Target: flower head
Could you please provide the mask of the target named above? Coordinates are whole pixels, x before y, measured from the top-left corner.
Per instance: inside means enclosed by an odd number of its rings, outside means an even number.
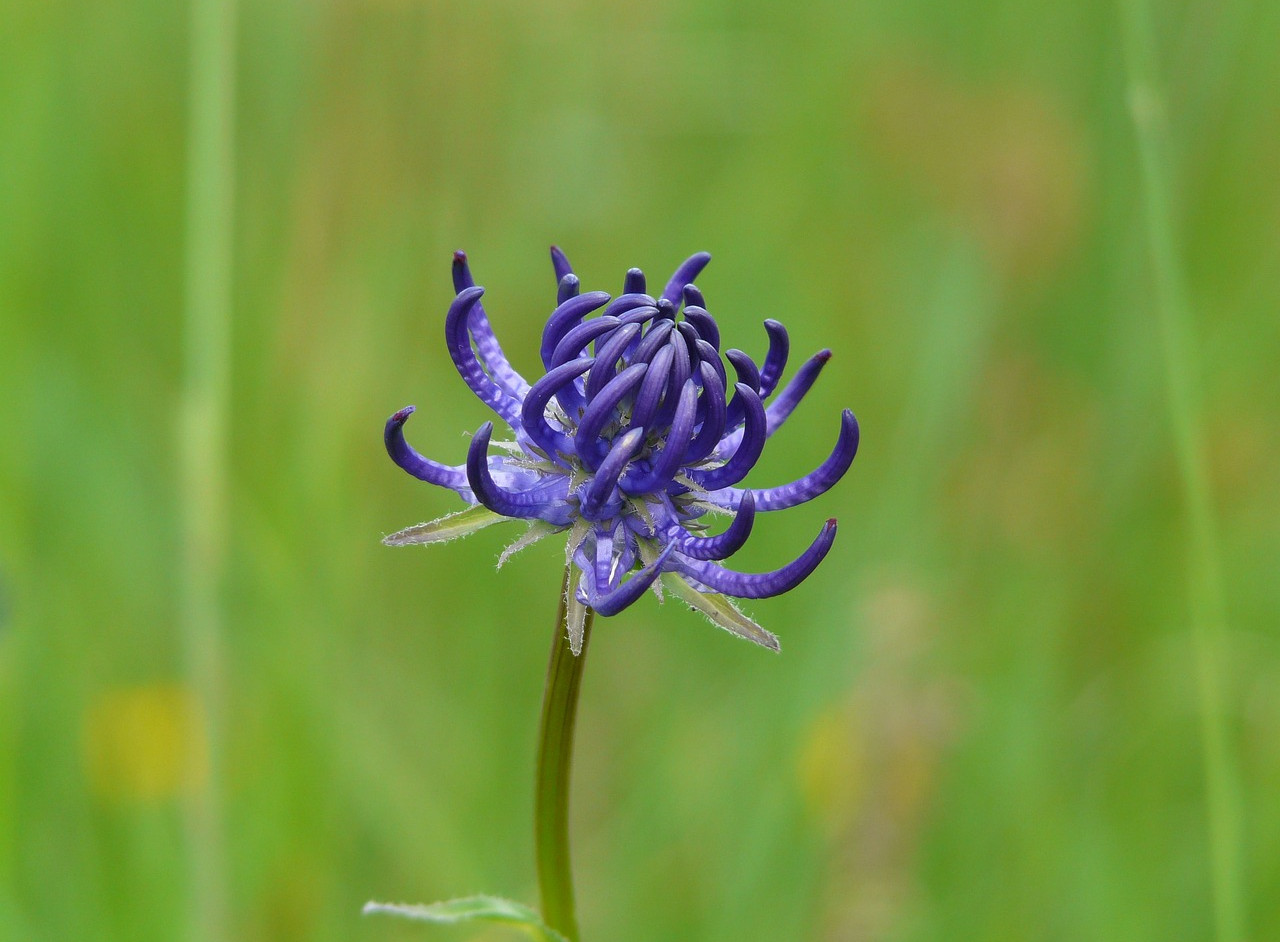
[[[450,358],[469,387],[512,430],[514,441],[493,441],[493,422],[486,422],[472,437],[464,465],[449,466],[424,457],[407,444],[402,430],[414,406],[393,414],[385,426],[385,446],[396,465],[421,480],[455,491],[471,508],[388,536],[391,546],[443,541],[507,520],[528,520],[528,529],[499,560],[549,534],[568,534],[567,561],[575,568],[570,590],[570,635],[576,654],[586,607],[606,616],[620,612],[652,587],[660,596],[663,585],[727,630],[775,650],[779,643],[725,597],[766,598],[792,589],[809,575],[831,549],[837,522],[829,519],[810,546],[788,564],[768,573],[741,573],[718,564],[745,544],[757,512],[790,508],[824,493],[845,474],[858,448],[859,428],[851,410],[843,411],[836,446],[816,470],[789,484],[765,488],[739,487],[760,456],[767,438],[782,425],[818,377],[831,354],[824,349],[805,362],[786,386],[777,389],[790,351],[787,331],[775,320],[764,321],[769,346],[761,364],[736,348],[721,352],[720,332],[693,280],[711,259],[703,252],[681,263],[660,294],[650,295],[640,269],[628,270],[621,295],[582,291],[563,252],[551,249],[558,289],[557,304],[544,326],[540,354],[546,373],[531,385],[511,366],[494,335],[463,252],[455,253],[452,276],[457,293],[444,322]],[[707,516],[732,515],[724,532],[707,536]]]

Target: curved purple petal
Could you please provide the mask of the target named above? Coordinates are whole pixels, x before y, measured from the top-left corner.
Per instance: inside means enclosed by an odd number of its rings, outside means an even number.
[[[384,427],[384,441],[388,454],[399,467],[417,479],[452,490],[469,499],[467,479],[461,467],[452,467],[422,456],[405,441],[403,434],[403,426],[416,407],[408,406],[392,415]]]
[[[767,409],[768,421],[768,432],[770,436],[777,431],[812,387],[832,355],[830,350],[824,348],[804,363],[792,379],[769,405]]]
[[[796,506],[822,494],[836,483],[848,469],[856,454],[860,435],[858,423],[852,412],[846,408],[842,415],[841,429],[836,445],[828,458],[811,473],[793,483],[765,489],[751,489],[756,502],[757,510],[768,511],[785,509]],[[738,506],[744,491],[734,488],[726,488],[708,495],[708,499],[720,506],[732,508]]]
[[[605,427],[614,416],[619,402],[639,386],[648,368],[642,364],[635,364],[625,369],[607,383],[588,404],[579,421],[577,430],[574,435],[574,443],[579,458],[592,472],[599,466],[605,452],[598,439]]]
[[[806,361],[787,385],[769,404],[766,409],[768,424],[766,435],[771,436],[780,428],[814,384],[826,364],[832,356],[831,351],[823,349]],[[740,430],[729,433],[718,446],[719,454],[725,454],[737,447],[737,443],[742,434]]]
[[[574,327],[588,314],[608,302],[609,295],[599,291],[571,297],[559,304],[548,319],[544,328],[540,352],[543,363],[548,369],[552,369],[555,348],[568,332]]]
[[[603,313],[608,315],[620,317],[633,311],[651,308],[655,308],[656,302],[651,296],[643,293],[631,293],[621,295],[613,299],[606,308]]]
[[[481,287],[471,286],[457,295],[450,307],[445,322],[446,342],[452,360],[460,375],[477,397],[514,428],[518,428],[520,403],[516,397],[501,388],[486,372],[471,345],[471,333],[468,325],[473,311],[484,291]]]
[[[637,428],[631,430],[615,439],[606,457],[585,489],[581,503],[581,513],[587,519],[592,520],[599,519],[602,510],[606,508],[613,496],[621,475],[644,439],[644,429]]]
[[[562,304],[580,294],[581,287],[580,282],[576,275],[569,273],[560,282],[557,289],[557,305]]]
[[[685,287],[693,282],[711,260],[711,255],[706,252],[699,252],[687,259],[676,269],[663,292],[662,298],[674,304],[681,299]]]
[[[675,568],[716,592],[741,598],[766,598],[784,593],[794,588],[810,575],[827,554],[833,544],[837,527],[835,519],[829,519],[816,539],[797,559],[774,571],[765,573],[744,573],[728,569],[712,562],[677,556]]]
[[[590,369],[595,360],[590,357],[583,357],[552,369],[534,384],[525,398],[520,411],[523,429],[530,439],[544,451],[547,457],[566,467],[561,453],[571,454],[573,450],[573,441],[567,434],[552,427],[546,420],[546,408],[552,398],[580,375]]]
[[[690,283],[685,286],[683,290],[683,301],[686,308],[692,306],[706,309],[706,305],[704,297],[702,293],[694,284]]]
[[[553,352],[551,367],[559,366],[570,360],[586,354],[585,349],[588,344],[619,326],[618,318],[601,316],[580,324],[569,330],[557,344]]]
[[[615,368],[627,347],[639,334],[641,327],[637,324],[626,324],[616,330],[602,345],[598,345],[596,364],[588,375],[586,382],[586,395],[588,399],[595,397],[616,374]]]
[[[710,344],[714,349],[718,350],[720,346],[720,335],[718,327],[713,317],[701,306],[690,306],[687,302],[683,312],[686,321],[695,327],[700,337]],[[689,290],[686,289],[686,297]]]
[[[481,303],[477,302],[471,310],[468,321],[468,327],[475,339],[479,357],[487,371],[503,391],[517,399],[522,397],[531,385],[512,366],[501,348]],[[465,253],[458,251],[454,253],[453,280],[456,294],[475,285]]]
[[[743,382],[735,385],[735,403],[740,400],[743,404],[738,408],[745,413],[744,434],[737,449],[724,465],[709,470],[691,469],[688,473],[691,480],[708,491],[715,491],[732,485],[743,479],[758,460],[764,448],[766,423],[765,410],[756,392]],[[728,408],[733,409],[733,402]]]
[[[744,492],[736,514],[729,527],[722,533],[712,537],[696,536],[680,525],[673,527],[679,551],[685,555],[697,560],[715,560],[727,558],[743,546],[751,533],[755,517],[755,502],[750,490]]]
[[[695,343],[695,348],[698,358],[712,366],[716,373],[722,386],[727,389],[728,381],[727,372],[717,350],[706,340],[700,339]]]
[[[625,312],[619,315],[619,319],[622,323],[627,324],[633,323],[640,324],[653,319],[657,313],[657,307],[652,304],[646,304],[625,310]]]
[[[561,284],[566,276],[573,274],[572,266],[562,250],[557,245],[553,245],[549,248],[557,285]]]
[[[761,390],[761,374],[753,359],[743,351],[731,347],[724,355],[733,366],[737,377],[737,382],[746,384],[763,397]]]
[[[654,419],[655,428],[669,425],[674,415],[679,396],[678,392],[690,377],[692,372],[692,363],[687,346],[678,334],[673,334],[669,344],[674,354],[663,400]]]
[[[760,371],[760,391],[762,398],[768,397],[774,390],[784,370],[789,354],[789,336],[784,326],[776,320],[766,319],[764,324],[769,340],[769,347]]]
[[[734,367],[736,376],[736,382],[746,384],[759,394],[760,387],[760,376],[759,371],[754,362],[749,356],[740,350],[731,349],[724,354]],[[736,397],[729,403],[726,421],[726,428],[735,429],[741,424],[744,418],[743,405],[740,397]]]
[[[537,491],[517,492],[501,487],[494,479],[488,466],[488,450],[493,428],[493,422],[486,422],[477,431],[469,446],[466,467],[467,480],[478,501],[496,513],[510,517],[546,519],[554,523],[567,522],[565,508],[557,506],[560,502],[548,500],[546,495]]]
[[[701,340],[701,336],[696,326],[692,323],[688,321],[681,321],[676,324],[676,327],[685,339],[687,347],[691,350],[695,349],[695,345]]]
[[[644,294],[647,286],[646,282],[646,278],[642,270],[638,268],[632,268],[627,271],[624,280],[623,294]]]
[[[706,408],[701,427],[688,449],[687,462],[691,464],[701,461],[709,456],[721,440],[726,426],[727,407],[725,397],[724,387],[718,383],[716,373],[711,365],[703,362],[700,367],[703,390],[700,403]]]
[[[661,320],[652,325],[648,331],[644,334],[631,356],[631,362],[651,362],[668,341],[668,336],[674,328],[674,324],[667,320]]]
[[[685,384],[681,391],[670,429],[656,458],[650,458],[651,466],[648,473],[637,475],[636,479],[624,481],[624,489],[630,494],[644,494],[664,489],[687,459],[687,449],[693,433],[698,387],[691,378]]]
[[[648,365],[639,390],[633,402],[631,421],[632,426],[650,426],[659,406],[661,397],[666,389],[674,352],[671,344],[665,344],[657,352]],[[641,361],[634,365],[642,365],[645,361]]]

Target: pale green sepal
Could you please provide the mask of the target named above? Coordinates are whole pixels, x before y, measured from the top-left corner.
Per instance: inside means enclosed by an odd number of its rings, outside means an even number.
[[[570,579],[566,599],[566,621],[568,638],[572,655],[576,657],[581,654],[585,632],[585,624],[588,607],[577,598],[576,587],[577,579]]]
[[[653,540],[639,539],[637,543],[642,563],[647,566],[655,562],[659,555],[657,545]],[[651,584],[650,589],[658,599],[660,603],[664,601],[663,581],[660,577]]]
[[[466,509],[429,522],[416,525],[384,537],[382,541],[385,545],[398,546],[444,542],[467,536],[483,528],[512,519],[496,513],[478,504]]]
[[[534,520],[523,534],[505,548],[500,555],[497,566],[500,569],[510,557],[545,537],[565,531],[565,527],[557,526],[542,520]]]
[[[633,499],[628,502],[631,510],[641,518],[651,533],[655,531],[655,523],[650,510],[646,501],[642,499]]]
[[[700,514],[725,515],[732,515],[737,513],[710,501],[694,500],[687,505],[686,509],[690,511],[697,510]]]
[[[437,924],[455,924],[473,921],[503,923],[527,930],[534,938],[548,942],[567,942],[564,936],[544,925],[537,912],[519,903],[494,896],[479,895],[425,905],[368,902],[363,909],[363,915],[381,914]]]
[[[732,633],[776,652],[780,650],[780,643],[776,636],[764,629],[747,616],[722,594],[701,592],[676,573],[664,573],[661,578],[673,594],[702,613],[716,625]]]
[[[566,564],[573,563],[575,553],[590,532],[591,524],[580,516],[575,518],[566,545]]]

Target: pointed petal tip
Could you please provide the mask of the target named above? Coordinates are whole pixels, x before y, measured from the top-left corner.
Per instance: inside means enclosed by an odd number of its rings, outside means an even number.
[[[415,406],[408,406],[395,413],[387,420],[384,430],[384,442],[387,453],[396,465],[412,476],[424,481],[462,493],[460,489],[466,487],[466,478],[460,469],[445,465],[420,455],[406,442],[403,432],[403,427],[407,419],[415,410]]]
[[[550,255],[556,279],[558,284],[562,283],[565,277],[573,273],[572,266],[567,257],[558,245],[552,245],[550,248]]]
[[[680,559],[679,564],[681,571],[715,592],[738,598],[767,598],[786,593],[807,579],[828,554],[834,542],[836,528],[834,518],[827,521],[813,541],[796,559],[773,571],[762,573],[745,573],[691,557]]]
[[[814,355],[815,360],[824,364],[832,358],[832,351],[825,348]]]
[[[855,454],[860,443],[860,425],[852,410],[845,408],[842,413],[842,423],[840,437],[847,439]]]
[[[474,280],[470,270],[466,253],[460,249],[453,253],[451,272],[455,293],[460,293],[474,285]]]

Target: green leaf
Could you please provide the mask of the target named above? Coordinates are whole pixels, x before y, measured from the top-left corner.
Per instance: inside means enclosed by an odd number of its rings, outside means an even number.
[[[764,629],[737,608],[729,598],[721,594],[700,592],[676,573],[665,573],[661,578],[669,590],[683,601],[701,612],[716,625],[732,633],[776,652],[780,650],[780,643],[776,636]]]
[[[437,924],[455,924],[473,921],[503,923],[528,930],[535,938],[548,942],[567,942],[564,936],[544,925],[538,913],[520,903],[494,896],[479,895],[425,905],[368,902],[363,909],[364,915],[380,914]]]
[[[467,536],[486,527],[513,519],[496,513],[478,504],[466,509],[429,522],[416,525],[397,532],[383,538],[383,544],[391,546],[398,546],[444,542]]]

